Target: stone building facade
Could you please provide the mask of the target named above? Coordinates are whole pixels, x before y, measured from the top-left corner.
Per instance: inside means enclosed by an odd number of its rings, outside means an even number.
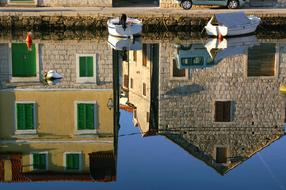
[[[283,124],[284,126],[285,112],[284,97],[279,92],[279,87],[286,80],[285,63],[285,43],[262,43],[258,46],[251,47],[244,53],[232,56],[224,59],[216,65],[208,68],[185,68],[178,71],[178,65],[175,60],[178,51],[174,46],[167,43],[160,43],[159,93],[159,118],[158,133],[170,139],[183,148],[212,167],[216,169],[219,173],[224,174],[260,150],[281,137],[284,133]],[[272,58],[267,61],[263,68],[269,71],[265,72],[258,69],[255,60],[261,63],[267,56]],[[253,56],[260,51],[264,51],[269,48],[275,51],[270,54],[266,53],[266,57],[261,55]]]

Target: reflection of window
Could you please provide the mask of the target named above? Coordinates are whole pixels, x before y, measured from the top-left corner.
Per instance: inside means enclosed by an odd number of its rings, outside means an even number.
[[[133,88],[133,78],[131,78],[130,81],[130,86],[132,90]]]
[[[34,43],[31,47],[31,50],[28,49],[26,44],[24,43],[13,43],[12,46],[12,76],[15,77],[35,77],[37,76],[36,65],[36,50],[35,45]]]
[[[181,70],[177,68],[176,60],[174,58],[173,60],[173,77],[185,77],[186,75],[185,69],[181,69]]]
[[[79,153],[65,153],[65,166],[66,170],[77,171],[81,169],[81,154]]]
[[[128,75],[124,75],[124,87],[128,88],[129,86],[129,76]]]
[[[142,61],[143,66],[147,66],[147,62],[148,56],[147,54],[148,52],[147,49],[148,51],[147,47],[148,49],[147,44],[143,44],[143,51],[142,52],[143,56],[142,54],[143,58],[143,63]]]
[[[79,55],[76,55],[76,68],[77,78],[77,82],[90,82],[95,83],[96,81],[96,55],[92,54],[83,54]]]
[[[225,147],[216,147],[216,162],[219,163],[227,163],[227,148]]]
[[[275,44],[260,44],[262,45],[251,47],[253,48],[249,48],[248,53],[248,61],[247,76],[274,76],[275,74],[275,50],[276,52]]]
[[[34,170],[46,170],[47,168],[47,153],[33,153],[32,158],[33,156],[33,163],[32,161],[33,169]]]
[[[95,123],[95,119],[96,105],[92,103],[78,103],[77,106],[77,130],[93,130],[96,128]]]
[[[197,65],[199,66],[204,64],[204,58],[202,57],[192,57],[188,58],[181,58],[181,64],[185,66],[188,65],[195,65],[193,66]]]
[[[216,101],[215,104],[215,122],[228,122],[232,121],[232,102],[230,101]]]
[[[79,59],[79,77],[93,77],[93,56],[80,56]]]
[[[17,130],[34,130],[35,128],[35,122],[34,117],[35,119],[35,114],[34,112],[35,108],[34,103],[16,103],[16,110],[17,126]]]
[[[143,83],[143,95],[146,96],[146,83]]]
[[[150,119],[150,115],[149,112],[147,112],[146,117],[147,118],[146,120],[148,123]]]
[[[133,61],[136,62],[137,60],[137,51],[133,51]]]

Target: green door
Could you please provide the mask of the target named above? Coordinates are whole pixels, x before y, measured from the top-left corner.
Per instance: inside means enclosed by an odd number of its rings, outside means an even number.
[[[36,77],[36,52],[35,45],[33,44],[30,51],[29,49],[28,51],[27,45],[24,43],[15,43],[13,44],[12,45],[12,76],[15,77]]]

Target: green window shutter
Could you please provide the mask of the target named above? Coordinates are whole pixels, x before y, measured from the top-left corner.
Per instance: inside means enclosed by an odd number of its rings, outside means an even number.
[[[90,130],[95,129],[95,124],[94,126],[95,120],[95,104],[78,104],[77,107],[77,116],[78,130]]]
[[[85,57],[80,57],[79,59],[79,63],[80,75],[78,76],[83,77],[93,77],[93,57],[91,56],[83,56]]]
[[[20,130],[30,130],[35,129],[34,124],[34,104],[17,104],[17,129]]]
[[[23,104],[17,104],[17,109],[16,107],[17,111],[17,130],[24,130],[25,128],[25,105]]]
[[[94,104],[86,104],[85,108],[86,106],[86,129],[94,129]]]
[[[34,155],[33,153],[33,168],[37,170],[45,170],[46,168],[46,154],[35,153]]]
[[[77,107],[77,114],[78,130],[82,130],[86,128],[85,125],[86,121],[85,120],[85,114],[86,116],[85,109],[85,105],[83,104],[78,104]]]
[[[69,170],[79,170],[79,159],[80,155],[79,154],[75,154],[71,153],[72,154],[66,154],[66,169]]]
[[[27,45],[24,43],[13,43],[12,46],[12,76],[15,77],[35,77],[36,75],[36,51],[35,44],[32,45],[32,49],[30,52],[27,48]]]

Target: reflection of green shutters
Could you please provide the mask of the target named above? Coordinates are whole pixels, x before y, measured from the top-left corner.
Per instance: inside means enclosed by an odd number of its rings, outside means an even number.
[[[19,104],[18,102],[17,107],[17,130],[30,130],[34,129],[34,105],[33,103],[25,104]]]
[[[24,43],[16,43],[12,44],[12,76],[15,77],[35,77],[36,75],[36,51],[34,43],[31,48],[31,51],[29,51],[26,44]]]
[[[85,104],[79,103],[81,104],[77,104],[77,112],[78,126],[78,130],[95,129],[94,123],[95,119],[94,117],[95,113],[95,104]]]
[[[33,169],[36,170],[45,170],[46,168],[46,160],[47,162],[46,154],[44,153],[34,153],[33,156]]]
[[[80,154],[74,153],[70,153],[66,154],[66,169],[69,170],[79,170],[80,168]]]
[[[83,56],[79,57],[79,76],[82,77],[93,77],[93,56]]]

